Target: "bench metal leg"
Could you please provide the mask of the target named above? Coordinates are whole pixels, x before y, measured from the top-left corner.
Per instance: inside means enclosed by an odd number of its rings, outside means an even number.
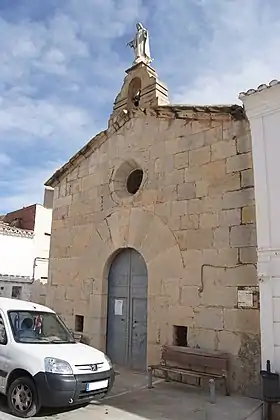
[[[224,378],[225,394],[227,396],[229,396],[230,395],[229,386],[228,378],[225,376]]]
[[[215,381],[214,379],[209,379],[209,386],[210,398],[210,402],[213,404],[215,404],[216,400],[216,396]]]
[[[152,389],[153,388],[152,379],[153,369],[149,367],[148,368],[148,389]]]
[[[169,378],[168,373],[167,371],[164,371],[164,374],[165,382],[169,382]]]

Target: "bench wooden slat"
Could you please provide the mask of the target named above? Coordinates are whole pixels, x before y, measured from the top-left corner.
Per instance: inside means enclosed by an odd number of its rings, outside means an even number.
[[[199,353],[179,351],[175,348],[164,346],[162,350],[162,358],[165,363],[171,366],[178,365],[181,367],[190,368],[191,366],[203,368],[206,371],[218,371],[227,370],[228,359],[223,356],[214,354],[216,355],[207,354],[204,352]]]
[[[203,377],[203,376],[211,378],[223,378],[223,375],[221,374],[217,374],[202,372],[200,371],[188,370],[172,367],[167,367],[160,365],[151,365],[150,368],[152,368],[154,370],[160,370],[175,373],[183,375],[186,375],[199,377]]]
[[[216,351],[211,352],[206,350],[186,347],[170,346],[166,345],[162,347],[161,358],[162,359],[161,364],[149,366],[149,387],[152,387],[152,374],[154,370],[160,370],[165,372],[165,378],[168,379],[168,372],[177,374],[194,376],[198,378],[210,378],[209,384],[214,384],[214,379],[224,380],[226,395],[229,395],[228,383],[227,380],[229,355],[225,353]]]
[[[195,348],[179,346],[167,345],[162,345],[162,350],[166,349],[169,350],[173,350],[179,353],[190,354],[194,354],[211,357],[224,358],[228,358],[228,354],[224,352],[222,352],[215,350],[208,351],[204,349],[199,348]]]

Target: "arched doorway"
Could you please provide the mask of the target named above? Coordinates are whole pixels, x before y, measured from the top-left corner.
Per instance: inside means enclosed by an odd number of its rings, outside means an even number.
[[[108,304],[107,327],[107,354],[116,365],[123,366],[137,370],[145,370],[147,363],[147,298],[148,280],[146,263],[141,255],[133,249],[127,248],[119,253],[113,261],[110,268],[108,280]]]

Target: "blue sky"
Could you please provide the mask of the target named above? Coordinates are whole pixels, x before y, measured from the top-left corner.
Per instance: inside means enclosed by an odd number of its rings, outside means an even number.
[[[0,92],[0,214],[23,206],[42,201],[44,181],[62,164],[92,137],[106,127],[113,102],[122,85],[125,70],[132,64],[133,52],[125,44],[134,37],[136,21],[141,20],[149,30],[153,65],[161,78],[168,86],[171,101],[175,103],[195,103],[200,104],[223,103],[238,103],[239,92],[280,77],[280,2],[276,0],[65,0],[0,0],[0,7]]]

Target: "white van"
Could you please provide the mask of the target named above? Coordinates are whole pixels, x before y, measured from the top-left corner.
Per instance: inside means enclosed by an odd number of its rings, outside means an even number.
[[[84,344],[76,343],[71,333],[55,312],[48,308],[37,304],[14,299],[0,298],[0,392],[7,396],[9,408],[14,415],[23,418],[34,417],[41,407],[65,407],[87,403],[94,398],[97,394],[104,395],[111,389],[114,381],[114,370],[108,357],[100,351]]]

